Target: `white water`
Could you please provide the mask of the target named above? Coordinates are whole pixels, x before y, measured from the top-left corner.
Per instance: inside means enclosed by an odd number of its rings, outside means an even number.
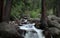
[[[40,29],[38,29],[34,27],[35,23],[32,24],[24,24],[21,26],[18,27],[23,30],[24,30],[28,31],[27,32],[24,37],[25,38],[45,38],[45,35],[44,37],[42,32],[44,31]],[[33,31],[34,31],[34,32],[33,33]]]

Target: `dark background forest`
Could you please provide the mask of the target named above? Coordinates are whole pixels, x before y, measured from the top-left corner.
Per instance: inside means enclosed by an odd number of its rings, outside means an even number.
[[[36,26],[37,28],[45,30],[45,32],[47,32],[47,33],[45,33],[46,34],[46,37],[45,38],[52,38],[50,37],[50,34],[52,34],[53,38],[60,38],[60,0],[0,0],[0,37],[2,37],[2,38],[22,38],[22,36],[19,34],[19,32],[17,31],[18,29],[16,29],[18,25],[15,25],[15,24],[9,24],[7,22],[10,22],[10,21],[16,21],[18,23],[20,19],[22,18],[23,16],[27,16],[30,19],[30,21],[33,21],[34,20],[34,22],[36,23],[36,25],[38,25],[38,26]],[[10,37],[9,35],[11,35]],[[34,19],[32,20],[32,19]],[[13,36],[15,36],[13,37]],[[36,20],[37,20],[37,21]]]

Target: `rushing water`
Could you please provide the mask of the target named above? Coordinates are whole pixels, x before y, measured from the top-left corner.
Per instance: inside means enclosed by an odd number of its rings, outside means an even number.
[[[42,32],[44,31],[40,29],[38,29],[34,27],[35,23],[32,24],[24,24],[21,26],[18,27],[23,30],[24,30],[28,31],[27,32],[24,37],[25,38],[45,38],[45,37]]]

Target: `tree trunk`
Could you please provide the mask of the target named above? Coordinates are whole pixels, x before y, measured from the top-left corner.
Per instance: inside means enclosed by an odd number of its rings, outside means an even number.
[[[2,19],[3,7],[4,0],[0,0],[0,22],[2,22]]]
[[[42,0],[42,8],[41,19],[42,28],[45,28],[47,25],[47,21],[46,10],[46,2],[45,4],[46,0]]]
[[[53,14],[56,15],[56,0],[53,2]]]
[[[4,11],[2,16],[3,16],[2,20],[5,21],[9,21],[10,19],[10,15],[12,3],[12,0],[6,0],[6,4],[3,11]]]
[[[46,9],[46,0],[42,0],[42,10],[41,21],[41,28],[45,30],[45,38],[51,38],[50,32],[49,31],[47,27],[48,26],[47,21]]]
[[[57,7],[53,6],[53,14],[56,15],[56,8]]]
[[[60,0],[57,0],[56,3],[56,16],[60,17]]]

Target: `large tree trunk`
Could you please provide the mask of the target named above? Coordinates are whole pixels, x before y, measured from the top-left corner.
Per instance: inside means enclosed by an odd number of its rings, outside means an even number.
[[[2,22],[2,19],[3,7],[4,0],[0,0],[0,22]]]
[[[45,38],[51,38],[50,32],[49,31],[47,27],[48,26],[47,21],[46,9],[46,0],[42,0],[42,10],[41,21],[41,26],[43,30],[44,28],[45,32]]]
[[[4,11],[2,16],[3,16],[2,20],[5,21],[9,21],[10,19],[10,15],[12,3],[12,0],[6,0],[6,4],[5,7],[3,11]]]
[[[41,19],[41,23],[44,29],[47,25],[47,21],[46,10],[46,2],[45,4],[46,0],[42,0],[42,8]]]

